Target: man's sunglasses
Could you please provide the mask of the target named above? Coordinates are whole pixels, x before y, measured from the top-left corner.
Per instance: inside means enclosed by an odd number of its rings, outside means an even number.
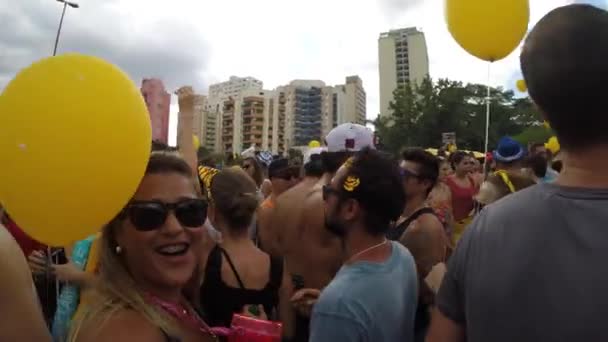
[[[167,219],[170,212],[173,211],[176,218],[181,225],[188,228],[199,228],[206,222],[208,204],[203,199],[187,199],[172,203],[166,203],[158,201],[135,201],[130,203],[123,211],[122,215],[129,218],[134,227],[140,231],[150,231],[155,230],[163,226]]]

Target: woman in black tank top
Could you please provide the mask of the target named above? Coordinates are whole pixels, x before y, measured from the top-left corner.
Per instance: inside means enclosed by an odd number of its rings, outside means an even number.
[[[201,307],[206,321],[212,326],[229,327],[234,313],[241,314],[246,307],[258,308],[260,305],[270,320],[277,309],[279,301],[279,294],[283,281],[283,265],[282,260],[271,257],[257,248],[248,235],[248,229],[258,206],[258,200],[255,183],[240,169],[227,169],[214,176],[208,189],[209,203],[209,217],[212,223],[222,234],[222,242],[214,247],[205,258],[202,271],[203,279],[199,290]],[[265,284],[260,280],[265,274],[269,274]],[[258,317],[261,313],[252,310],[251,314]],[[224,278],[221,276],[224,269]]]

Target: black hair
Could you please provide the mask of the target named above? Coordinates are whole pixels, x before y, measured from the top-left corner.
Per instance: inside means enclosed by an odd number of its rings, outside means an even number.
[[[527,38],[520,58],[521,68],[531,97],[545,116],[558,137],[561,145],[566,148],[579,149],[598,144],[608,143],[608,116],[606,112],[608,105],[608,98],[605,85],[608,78],[608,12],[590,5],[576,4],[558,8],[552,11],[539,21]]]
[[[450,155],[449,159],[453,169],[456,170],[456,166],[460,163],[466,158],[470,158],[471,157],[467,152],[461,151],[457,151]]]
[[[536,155],[531,155],[527,158],[526,162],[526,166],[532,170],[536,177],[541,178],[545,177],[547,172],[548,166],[548,162],[545,156],[541,154],[534,154]]]
[[[316,177],[318,178],[322,176],[324,172],[323,163],[319,154],[315,154],[310,156],[310,161],[305,164],[304,166],[304,170],[305,176],[310,177]]]
[[[530,145],[529,150],[529,154],[535,154],[536,150],[542,147],[543,148],[545,148],[545,144],[543,143],[534,143]]]
[[[427,190],[427,196],[436,184],[439,176],[440,162],[438,158],[434,156],[430,153],[420,148],[411,148],[403,151],[402,156],[403,160],[411,162],[418,164],[419,168],[419,178],[423,180],[427,180],[431,183],[429,188]]]
[[[405,204],[405,197],[400,170],[397,161],[388,154],[370,148],[366,148],[355,154],[344,178],[340,180],[340,184],[344,184],[348,177],[354,177],[358,179],[358,184],[351,192],[342,187],[338,190],[343,194],[342,198],[353,198],[358,201],[364,212],[364,221],[367,231],[373,235],[383,235],[388,231],[390,223],[398,218],[402,212]]]
[[[176,152],[164,151],[156,151],[151,153],[146,169],[145,174],[177,173],[191,179],[193,176],[193,171],[186,161]]]
[[[321,152],[321,158],[324,172],[333,174],[337,172],[337,171],[346,161],[349,158],[353,155],[353,152],[341,151],[343,152]]]

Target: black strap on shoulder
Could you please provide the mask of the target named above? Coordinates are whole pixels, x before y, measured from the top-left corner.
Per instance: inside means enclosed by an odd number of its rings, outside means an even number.
[[[238,283],[241,288],[242,289],[246,289],[234,265],[230,257],[226,251],[223,248],[219,247],[218,247],[221,252],[225,257],[228,262],[230,267],[234,274]]]
[[[418,210],[409,217],[408,219],[410,223],[414,221],[424,214],[429,214],[436,215],[436,214],[433,208],[429,207],[425,207]]]
[[[222,255],[217,244],[210,252],[208,256],[207,261],[205,268],[205,283],[210,282],[216,283],[221,280],[221,267]]]
[[[429,207],[425,207],[416,211],[412,214],[405,220],[398,225],[388,231],[387,236],[388,240],[398,241],[406,230],[410,225],[410,224],[416,220],[421,216],[425,214],[429,214],[436,215],[434,210]]]
[[[270,277],[269,281],[272,288],[277,289],[281,287],[284,269],[283,268],[283,262],[282,258],[277,258],[270,256]]]

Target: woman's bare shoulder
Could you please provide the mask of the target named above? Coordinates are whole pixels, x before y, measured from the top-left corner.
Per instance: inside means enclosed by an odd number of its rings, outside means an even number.
[[[114,313],[104,321],[99,324],[92,324],[86,327],[80,332],[75,342],[143,342],[147,341],[154,342],[165,342],[166,338],[160,329],[136,311],[124,309]]]

